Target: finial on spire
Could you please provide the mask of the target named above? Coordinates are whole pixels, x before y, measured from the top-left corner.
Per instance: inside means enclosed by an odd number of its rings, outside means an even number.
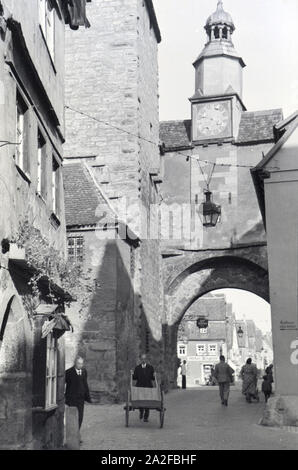
[[[215,12],[208,17],[205,27],[210,41],[217,40],[226,40],[231,42],[231,36],[235,28],[233,21],[230,14],[224,11],[223,6],[223,0],[217,0],[217,8]]]

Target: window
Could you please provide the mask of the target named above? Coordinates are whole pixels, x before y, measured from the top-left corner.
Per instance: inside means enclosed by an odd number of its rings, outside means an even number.
[[[178,354],[181,356],[186,356],[186,345],[179,345],[178,348]]]
[[[52,161],[52,209],[54,214],[59,218],[60,214],[61,192],[61,168],[55,156],[53,156]]]
[[[208,353],[212,355],[217,353],[217,344],[209,344],[208,347]]]
[[[45,200],[46,199],[47,189],[47,184],[46,152],[46,142],[40,130],[38,130],[38,158],[37,181],[37,191],[40,196]]]
[[[206,351],[206,345],[204,344],[198,344],[197,343],[196,348],[197,355],[204,354]]]
[[[55,11],[51,4],[50,0],[39,0],[39,20],[41,29],[46,43],[51,57],[54,61],[54,57],[55,31]]]
[[[83,262],[84,256],[84,241],[83,236],[77,236],[75,237],[69,237],[68,240],[68,254],[69,260],[71,260],[77,262]]]
[[[56,405],[57,391],[57,351],[58,353],[57,344],[57,339],[53,335],[53,333],[49,333],[47,337],[46,365],[46,394],[45,407],[49,408]]]
[[[16,163],[20,169],[26,173],[30,173],[29,156],[27,149],[28,125],[28,107],[24,100],[19,92],[17,92],[16,103],[16,146],[15,157]]]

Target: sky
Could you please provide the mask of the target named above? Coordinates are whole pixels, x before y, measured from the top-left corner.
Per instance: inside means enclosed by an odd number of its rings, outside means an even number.
[[[283,108],[285,118],[298,109],[298,0],[223,0],[224,9],[232,15],[236,29],[232,37],[234,45],[246,64],[243,72],[244,82],[244,89],[243,100],[248,111],[278,108]],[[190,118],[190,105],[188,98],[194,94],[194,69],[192,64],[203,48],[206,41],[206,34],[204,27],[207,17],[216,10],[217,0],[153,0],[162,36],[162,41],[159,47],[160,101],[160,120]]]
[[[243,101],[248,111],[278,108],[283,108],[285,118],[298,109],[298,0],[224,0],[224,9],[232,15],[236,29],[232,37],[234,45],[246,64],[243,71],[244,85]],[[217,0],[153,0],[163,40],[159,46],[160,102],[160,120],[190,118],[190,105],[188,98],[194,94],[194,69],[192,64],[203,48],[206,42],[206,34],[204,28],[207,17],[216,10]],[[227,301],[232,303],[237,318],[253,319],[258,327],[264,332],[271,330],[270,305],[259,297],[248,292],[231,289],[224,289]]]
[[[249,292],[241,290],[233,289],[222,289],[217,291],[225,294],[226,300],[228,303],[232,303],[234,312],[236,316],[236,319],[254,320],[257,327],[261,329],[263,333],[271,331],[271,314],[270,305],[264,300],[258,296]]]

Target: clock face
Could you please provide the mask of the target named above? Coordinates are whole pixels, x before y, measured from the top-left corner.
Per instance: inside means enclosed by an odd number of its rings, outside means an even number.
[[[230,125],[230,102],[222,102],[200,103],[194,104],[193,140],[196,140],[217,137],[229,137],[231,132]]]

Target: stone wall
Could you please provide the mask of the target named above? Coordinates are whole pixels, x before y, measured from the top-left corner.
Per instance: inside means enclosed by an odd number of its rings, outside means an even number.
[[[174,235],[172,240],[163,240],[163,251],[183,246],[192,249],[211,248],[224,248],[239,243],[252,243],[265,241],[265,234],[249,168],[256,165],[262,157],[262,152],[266,153],[273,144],[266,144],[238,146],[230,144],[212,145],[196,147],[192,150],[182,150],[181,153],[173,152],[166,153],[164,157],[164,180],[161,186],[165,205],[177,204],[179,218],[176,213],[173,224]],[[206,187],[206,181],[211,170],[213,162],[217,163],[210,184],[214,202],[221,205],[222,211],[221,218],[215,229],[209,228],[205,229],[202,224],[202,217],[198,215],[199,206],[205,199],[203,191]],[[190,234],[183,239],[179,230],[179,226],[181,218],[181,208],[183,204],[189,205],[191,201],[194,206],[192,222],[192,240],[190,244]],[[187,154],[200,157],[203,175],[199,165],[195,159],[186,160]],[[183,183],[178,186],[174,184],[177,178]],[[233,166],[238,164],[248,166],[243,168]],[[210,161],[209,165],[203,161]],[[220,164],[228,165],[232,166],[220,166]],[[181,154],[185,154],[185,158]]]
[[[85,359],[85,363],[88,373],[90,391],[93,401],[101,403],[108,401],[117,402],[124,399],[129,383],[130,370],[134,365],[137,359],[138,338],[136,333],[137,327],[134,315],[134,301],[133,278],[131,274],[131,252],[135,249],[123,240],[112,240],[116,233],[112,231],[103,233],[107,240],[100,239],[95,231],[89,230],[72,231],[69,235],[78,235],[84,237],[84,269],[91,269],[90,276],[97,280],[99,286],[92,296],[85,308],[80,312],[80,305],[72,304],[67,312],[75,330],[66,334],[66,368],[71,367],[77,354],[82,355]]]

